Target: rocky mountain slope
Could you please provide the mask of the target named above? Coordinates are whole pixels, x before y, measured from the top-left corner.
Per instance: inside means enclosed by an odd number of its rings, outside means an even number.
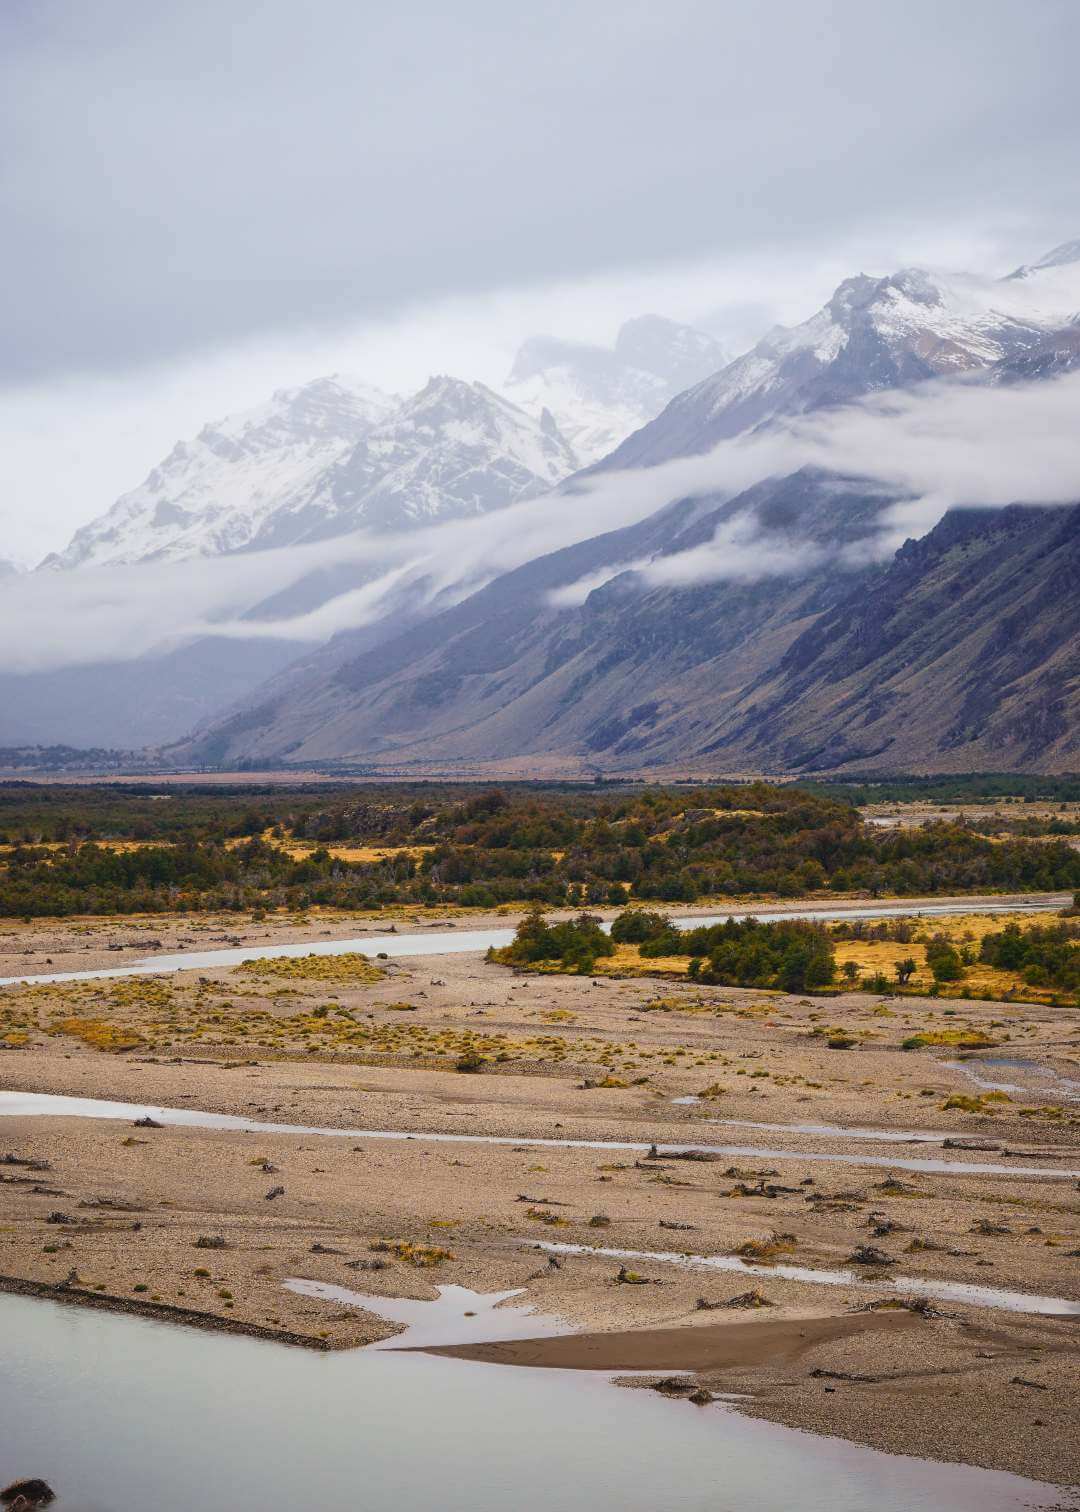
[[[718,771],[880,770],[885,771],[1074,770],[1080,762],[1080,511],[1078,507],[953,511],[921,541],[910,541],[886,564],[837,572],[831,565],[758,583],[731,582],[646,591],[628,573],[595,590],[578,609],[559,609],[550,593],[617,549],[633,555],[661,542],[682,548],[717,528],[715,513],[696,517],[687,505],[613,540],[594,541],[518,570],[439,618],[355,658],[326,680],[251,708],[187,751],[191,758],[210,761],[365,761],[405,771],[412,765],[450,770],[529,758],[538,769],[627,771],[676,765]],[[805,474],[752,501],[798,511],[800,539],[828,543],[839,512],[832,480]],[[872,531],[881,499],[850,493],[842,503],[848,530]],[[790,531],[779,518],[763,533],[765,549],[782,549]],[[751,503],[740,497],[717,514]]]
[[[582,597],[564,594],[610,564],[675,559],[752,514],[763,554],[814,547],[834,554],[875,529],[881,498],[837,480],[806,473],[756,487],[720,505],[685,500],[635,526],[559,551],[505,575],[467,601],[280,697],[273,690],[178,754],[184,761],[369,760],[447,764],[575,754],[587,763],[630,766],[661,760],[704,741],[716,708],[737,696],[748,679],[765,671],[808,622],[848,592],[848,574],[829,569],[771,577],[767,589],[750,580],[686,588],[652,587],[631,567]]]
[[[952,511],[922,540],[908,542],[894,559],[821,615],[735,704],[705,751],[722,750],[751,762],[798,770],[859,766],[899,770],[1076,770],[1080,764],[1080,504],[1067,508]]]

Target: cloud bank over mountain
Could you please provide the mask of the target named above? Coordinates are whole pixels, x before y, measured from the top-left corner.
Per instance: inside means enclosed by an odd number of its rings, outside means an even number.
[[[786,421],[772,432],[723,443],[708,453],[639,470],[579,477],[564,491],[483,516],[385,536],[364,530],[286,550],[240,553],[208,560],[24,575],[7,583],[0,599],[0,632],[9,647],[9,671],[29,671],[102,660],[121,661],[201,635],[319,641],[338,631],[370,623],[405,579],[421,585],[427,597],[460,597],[528,560],[646,518],[665,505],[693,495],[732,495],[767,477],[809,467],[867,481],[906,500],[887,512],[876,552],[883,558],[908,536],[922,535],[951,507],[986,507],[1018,502],[1049,506],[1073,503],[1080,493],[1080,371],[1044,382],[989,385],[975,381],[936,383],[873,395],[859,403]],[[741,523],[731,532],[682,554],[633,564],[612,562],[612,572],[633,566],[647,582],[670,584],[767,577],[798,564],[798,542],[783,563]],[[239,617],[319,569],[350,563],[372,579],[303,614],[249,620]],[[806,564],[819,560],[820,547],[806,546]],[[605,579],[597,570],[589,587]]]

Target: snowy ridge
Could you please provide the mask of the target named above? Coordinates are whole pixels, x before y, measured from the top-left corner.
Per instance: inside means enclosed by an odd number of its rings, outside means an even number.
[[[325,523],[314,534],[334,534],[353,528],[399,529],[441,520],[473,516],[544,492],[577,468],[577,457],[550,417],[536,419],[484,385],[440,375],[371,430],[342,461],[322,478],[308,506],[322,515]]]
[[[180,442],[138,488],[122,496],[107,513],[80,529],[64,552],[48,557],[42,567],[69,568],[197,557],[287,544],[338,534],[361,526],[387,530],[483,512],[547,490],[578,467],[577,457],[549,417],[535,419],[486,387],[451,378],[433,378],[419,394],[403,401],[361,384],[332,377],[276,393],[267,404],[206,426],[192,442]]]
[[[725,355],[711,336],[659,317],[647,316],[625,323],[612,349],[534,338],[519,353],[504,396],[482,384],[441,375],[404,400],[355,381],[333,376],[277,393],[263,406],[210,423],[191,441],[180,442],[139,487],[122,496],[108,512],[78,530],[67,548],[41,564],[52,569],[97,566],[217,555],[323,538],[362,527],[389,531],[478,514],[543,493],[587,463],[605,454],[664,407],[672,395],[722,364]]]
[[[651,314],[626,322],[611,347],[534,336],[521,347],[501,394],[482,384],[442,375],[405,400],[354,381],[332,376],[277,393],[261,407],[206,425],[194,440],[180,443],[141,485],[76,533],[68,547],[41,565],[64,568],[206,556],[323,538],[362,527],[389,531],[478,514],[542,494],[584,466],[635,467],[707,450],[721,441],[780,419],[924,380],[1006,368],[1013,378],[1076,365],[1074,330],[1080,317],[1080,241],[1074,239],[1001,280],[909,267],[883,278],[859,274],[842,282],[826,305],[800,326],[775,329],[733,362],[707,333]]]
[[[909,267],[881,279],[861,274],[843,281],[823,309],[796,328],[775,328],[747,353],[676,398],[659,417],[621,445],[607,461],[613,467],[647,465],[668,457],[695,453],[780,418],[855,399],[870,392],[979,371],[1022,358],[1076,319],[1080,306],[1080,242],[1072,242],[1002,280]]]
[[[1080,237],[1061,244],[1046,254],[1034,264],[1021,266],[1008,276],[1010,280],[1027,278],[1042,271],[1080,263]]]
[[[395,400],[373,388],[334,377],[318,380],[295,389],[277,391],[270,401],[254,409],[206,425],[193,441],[179,443],[139,487],[122,496],[106,514],[79,529],[66,550],[47,559],[42,566],[65,568],[214,555],[251,546],[270,517],[305,498],[317,480],[394,407]]]

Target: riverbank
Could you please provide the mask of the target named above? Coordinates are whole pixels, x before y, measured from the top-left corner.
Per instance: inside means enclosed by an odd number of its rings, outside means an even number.
[[[358,912],[324,909],[266,914],[198,913],[0,920],[0,978],[100,970],[129,966],[145,959],[221,949],[263,950],[297,943],[318,946],[329,942],[356,939],[361,950],[364,936],[378,937],[389,932],[421,936],[441,930],[489,931],[515,928],[525,913],[525,906],[495,910],[452,907],[426,913],[403,904],[381,910]],[[1058,893],[878,899],[822,893],[797,899],[723,897],[674,909],[681,918],[706,918],[717,913],[755,911],[780,915],[822,909],[844,913],[866,909],[966,908],[992,906],[1006,912],[1013,907],[1059,909],[1071,903],[1071,895]],[[621,911],[612,907],[590,907],[589,912],[609,922]],[[547,910],[551,919],[573,918],[575,909]]]
[[[1020,1451],[1031,1468],[1038,1463],[1047,1478],[1065,1485],[1076,1481],[1077,1467],[1073,1415],[1062,1408],[1076,1373],[1075,1340],[1043,1329],[949,1321],[931,1327],[910,1313],[880,1313],[830,1318],[656,1329],[435,1347],[429,1353],[508,1366],[638,1373],[622,1385],[685,1397],[696,1391],[735,1397],[739,1409],[785,1425],[848,1438],[887,1451],[1007,1467]],[[741,1399],[749,1391],[753,1405]]]
[[[945,1283],[1080,1302],[1080,1217],[1068,1170],[1080,1169],[1080,1129],[1071,1110],[1011,1094],[989,1102],[956,1061],[965,1034],[1075,1075],[1075,1016],[1066,1010],[1022,1004],[964,1003],[960,1014],[936,1001],[855,993],[827,999],[634,980],[522,976],[468,955],[382,962],[384,977],[265,976],[236,968],[144,981],[5,988],[0,1001],[24,1042],[0,1055],[3,1088],[231,1115],[285,1128],[134,1127],[135,1118],[0,1117],[0,1163],[0,1185],[0,1274],[74,1294],[215,1318],[223,1329],[264,1333],[336,1352],[393,1336],[396,1327],[364,1309],[285,1290],[298,1277],[379,1296],[429,1298],[447,1282],[485,1293],[523,1288],[523,1299],[589,1341],[672,1330],[824,1330],[807,1354],[720,1364],[701,1375],[710,1388],[740,1393],[739,1410],[905,1452],[1002,1468],[1061,1483],[1077,1477],[1078,1408],[1061,1372],[1080,1364],[1077,1321],[944,1300],[933,1310],[956,1315],[849,1327],[855,1309]],[[750,1273],[727,1273],[678,1264],[678,1255],[730,1257]],[[129,1038],[119,1055],[92,1048],[99,1023]],[[663,1154],[695,1145],[737,1149],[701,1162]],[[904,1052],[903,1041],[929,1030],[947,1043]],[[828,1048],[834,1025],[844,1025],[851,1048]],[[727,1305],[756,1290],[771,1307]],[[583,1254],[537,1249],[538,1243],[583,1245]],[[599,1250],[629,1250],[656,1258],[622,1261]],[[814,1370],[890,1379],[838,1381]],[[480,1069],[455,1070],[473,1049]]]

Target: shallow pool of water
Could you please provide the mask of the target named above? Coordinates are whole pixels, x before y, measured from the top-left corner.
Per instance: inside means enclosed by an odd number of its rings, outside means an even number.
[[[524,1295],[522,1288],[496,1293],[479,1293],[457,1285],[436,1286],[437,1298],[430,1300],[381,1296],[359,1292],[343,1286],[314,1279],[292,1278],[284,1282],[285,1289],[299,1295],[368,1312],[384,1320],[404,1325],[404,1331],[370,1347],[375,1350],[430,1347],[466,1343],[486,1342],[571,1332],[570,1327],[554,1316],[540,1314],[532,1304],[515,1303],[513,1299]]]
[[[945,1139],[960,1137],[955,1133],[910,1131],[906,1130],[884,1130],[865,1127],[852,1127],[813,1123],[782,1124],[738,1119],[710,1119],[709,1124],[716,1127],[736,1127],[768,1131],[810,1135],[827,1138],[841,1138],[888,1143],[942,1144]],[[676,1099],[684,1103],[689,1099]]]
[[[43,1475],[58,1493],[57,1512],[290,1512],[296,1508],[324,1512],[579,1512],[854,1512],[949,1508],[951,1512],[1011,1512],[1061,1499],[1052,1489],[1020,1477],[899,1457],[746,1419],[720,1404],[701,1410],[648,1393],[620,1390],[593,1373],[499,1367],[391,1350],[315,1354],[263,1341],[222,1336],[43,1301],[0,1295],[0,1485],[17,1476]]]

